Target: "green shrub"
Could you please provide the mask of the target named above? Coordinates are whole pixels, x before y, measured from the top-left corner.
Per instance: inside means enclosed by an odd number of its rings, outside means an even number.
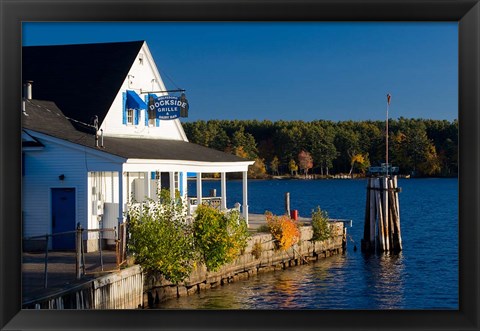
[[[240,216],[239,212],[235,210],[225,213],[208,206],[201,205],[197,208],[195,219],[193,225],[195,246],[199,253],[208,270],[214,271],[218,270],[221,266],[232,261],[243,252],[247,244],[247,239],[249,235],[246,223]]]
[[[255,242],[252,248],[251,254],[256,258],[254,259],[259,259],[263,251],[261,242],[257,242],[259,241]]]
[[[270,231],[270,229],[268,225],[266,224],[262,224],[264,225],[259,226],[256,231],[259,233],[269,233]]]
[[[328,221],[328,215],[326,211],[323,210],[322,211],[318,205],[316,210],[312,210],[312,224],[313,232],[312,241],[322,241],[331,238],[332,232],[331,226]]]
[[[128,245],[130,252],[134,254],[135,262],[141,265],[147,273],[160,272],[165,278],[174,283],[182,281],[189,276],[193,268],[196,258],[193,242],[192,226],[186,221],[181,200],[176,199],[172,201],[167,190],[161,192],[159,202],[151,200],[138,204],[132,204],[128,210],[130,239]]]

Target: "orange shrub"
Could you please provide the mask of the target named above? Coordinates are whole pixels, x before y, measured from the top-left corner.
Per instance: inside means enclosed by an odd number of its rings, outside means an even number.
[[[287,250],[299,241],[300,237],[300,231],[297,222],[286,215],[276,216],[269,212],[265,213],[267,224],[271,234],[275,241],[277,248],[284,250]]]

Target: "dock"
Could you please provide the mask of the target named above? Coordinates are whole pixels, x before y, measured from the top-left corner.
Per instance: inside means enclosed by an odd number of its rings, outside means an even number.
[[[23,252],[22,265],[22,293],[23,301],[27,302],[40,295],[44,296],[64,288],[70,284],[78,283],[75,272],[75,257],[73,252],[64,252],[49,252],[48,277],[48,286],[44,289],[44,276],[45,262],[43,253],[33,253]],[[99,252],[89,253],[85,253],[86,275],[85,279],[90,279],[110,272],[114,272],[119,270],[116,264],[116,259],[115,252],[109,251],[103,251],[104,271],[101,270]]]

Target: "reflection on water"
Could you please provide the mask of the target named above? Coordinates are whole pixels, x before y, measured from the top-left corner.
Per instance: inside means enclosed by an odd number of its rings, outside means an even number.
[[[268,274],[258,275],[250,279],[230,284],[192,296],[175,299],[159,304],[156,308],[169,309],[353,309],[399,309],[404,308],[404,300],[403,259],[402,255],[374,255],[366,256],[361,253],[357,252],[362,258],[350,258],[349,253],[332,257],[309,264]]]
[[[319,203],[334,218],[353,219],[353,227],[348,229],[348,233],[353,242],[349,242],[346,254],[327,258],[310,264],[268,274],[264,274],[191,296],[170,300],[161,304],[157,308],[178,309],[458,309],[458,179],[423,179],[407,180],[399,179],[399,186],[403,187],[400,196],[403,248],[402,253],[397,255],[384,254],[368,255],[352,250],[355,243],[358,247],[363,234],[366,182],[361,180],[295,181],[253,181],[248,185],[252,212],[261,213],[266,209],[282,213],[284,192],[291,192],[292,204],[304,216]],[[228,181],[227,202],[241,201],[241,181]],[[215,182],[205,182],[204,191],[221,184]]]
[[[373,301],[373,305],[379,309],[385,309],[400,308],[404,306],[404,289],[403,258],[402,253],[398,254],[382,254],[379,256],[369,256],[364,258],[364,271],[369,273],[365,280],[371,292],[371,297]]]

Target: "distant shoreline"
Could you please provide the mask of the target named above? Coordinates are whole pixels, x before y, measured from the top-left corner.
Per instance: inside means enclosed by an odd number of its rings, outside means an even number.
[[[369,178],[368,176],[355,174],[353,177],[346,175],[348,174],[343,175],[323,176],[316,174],[312,174],[310,178],[305,178],[305,176],[293,176],[289,175],[277,176],[269,175],[262,178],[248,178],[248,180],[310,180],[330,180],[334,179],[353,180],[364,179]],[[414,177],[407,175],[396,175],[401,179],[414,179],[437,178],[443,179],[454,178],[458,178],[458,176],[444,176],[422,177],[418,176]],[[218,178],[209,177],[207,178],[202,178],[202,181],[219,181],[222,179]],[[188,180],[196,181],[196,177],[188,177]],[[226,178],[229,180],[238,180],[242,178]]]

